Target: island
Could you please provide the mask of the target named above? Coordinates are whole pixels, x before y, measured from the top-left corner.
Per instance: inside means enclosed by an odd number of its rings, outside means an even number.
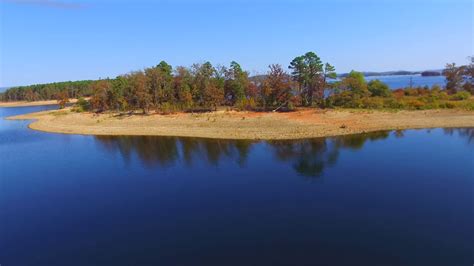
[[[438,71],[423,71],[421,74],[421,76],[425,77],[434,76],[441,76],[441,73]]]

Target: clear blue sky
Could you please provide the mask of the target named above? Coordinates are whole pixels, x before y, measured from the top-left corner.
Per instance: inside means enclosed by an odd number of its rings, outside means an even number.
[[[468,56],[473,55],[473,39],[474,9],[472,0],[425,0],[403,1],[387,0],[283,1],[214,1],[210,0],[196,1],[132,1],[0,0],[1,29],[0,34],[0,86],[8,86],[69,80],[92,79],[110,77],[155,65],[163,59],[171,64],[188,66],[193,63],[208,60],[215,64],[227,64],[234,59],[252,73],[264,73],[270,63],[280,63],[286,67],[293,57],[308,51],[314,51],[325,61],[332,63],[338,72],[346,72],[352,69],[364,71],[411,70],[440,69],[448,62],[466,63]]]

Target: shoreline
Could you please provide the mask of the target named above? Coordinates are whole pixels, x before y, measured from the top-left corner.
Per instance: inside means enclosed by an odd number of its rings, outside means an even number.
[[[278,140],[300,139],[346,135],[387,130],[401,130],[408,129],[474,127],[474,111],[452,110],[402,111],[395,112],[367,110],[325,110],[305,109],[287,113],[260,113],[252,112],[220,111],[196,114],[188,113],[181,113],[166,115],[155,114],[149,115],[120,115],[116,113],[97,114],[87,113],[74,113],[68,108],[61,110],[46,111],[7,117],[6,120],[35,120],[27,126],[34,130],[53,133],[88,135],[100,135],[160,136],[191,137],[221,139]]]
[[[20,101],[4,102],[0,101],[0,106],[1,108],[18,107],[39,106],[50,105],[58,105],[58,101],[56,100],[45,100],[43,101],[29,101],[31,102],[25,101]],[[73,103],[77,102],[77,99],[71,99],[70,98],[69,103]]]

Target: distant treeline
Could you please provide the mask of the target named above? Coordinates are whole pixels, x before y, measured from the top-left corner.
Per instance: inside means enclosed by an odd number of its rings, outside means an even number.
[[[366,82],[363,73],[354,71],[347,74],[344,78],[337,80],[335,69],[331,64],[325,63],[312,51],[293,59],[288,66],[289,73],[281,66],[276,64],[270,65],[267,74],[251,77],[235,60],[228,66],[214,66],[209,62],[195,64],[190,67],[174,67],[163,61],[153,67],[119,76],[114,79],[106,79],[95,81],[64,82],[11,88],[1,95],[1,99],[7,101],[25,100],[29,101],[55,99],[63,106],[70,98],[77,98],[89,96],[90,100],[81,99],[78,105],[80,110],[91,110],[96,112],[111,111],[133,111],[140,110],[145,113],[152,111],[167,113],[178,111],[199,111],[214,110],[221,105],[242,110],[264,111],[269,110],[291,110],[299,106],[368,108],[404,108],[415,109],[452,107],[460,104],[450,102],[468,100],[474,91],[474,60],[464,67],[448,63],[443,73],[447,81],[446,87],[417,88],[401,91],[391,91],[386,84],[378,80]]]
[[[60,94],[65,92],[69,98],[75,98],[89,96],[92,94],[91,85],[96,81],[88,80],[82,81],[71,81],[51,83],[45,84],[41,84],[26,86],[13,87],[8,89],[4,92],[0,94],[0,100],[5,101],[30,101],[49,100],[53,100],[57,99]]]
[[[423,71],[422,73],[421,71],[421,76],[425,77],[432,76],[441,76],[441,72],[439,71]]]

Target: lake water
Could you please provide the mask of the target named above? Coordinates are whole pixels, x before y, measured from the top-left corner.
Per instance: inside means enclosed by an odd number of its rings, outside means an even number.
[[[334,138],[324,138],[294,141],[255,142],[163,137],[104,137],[52,134],[28,130],[28,121],[8,121],[0,119],[0,265],[332,265],[471,265],[474,261],[474,210],[473,201],[474,179],[474,129],[443,129],[382,132]],[[1,117],[54,107],[26,107],[22,108],[0,108]]]
[[[388,76],[374,76],[366,77],[367,81],[378,79],[382,81],[388,85],[392,89],[396,89],[409,87],[411,83],[412,87],[424,86],[429,86],[430,88],[434,85],[438,85],[442,87],[446,86],[446,80],[444,76],[430,76],[424,77],[420,75],[392,75]]]

